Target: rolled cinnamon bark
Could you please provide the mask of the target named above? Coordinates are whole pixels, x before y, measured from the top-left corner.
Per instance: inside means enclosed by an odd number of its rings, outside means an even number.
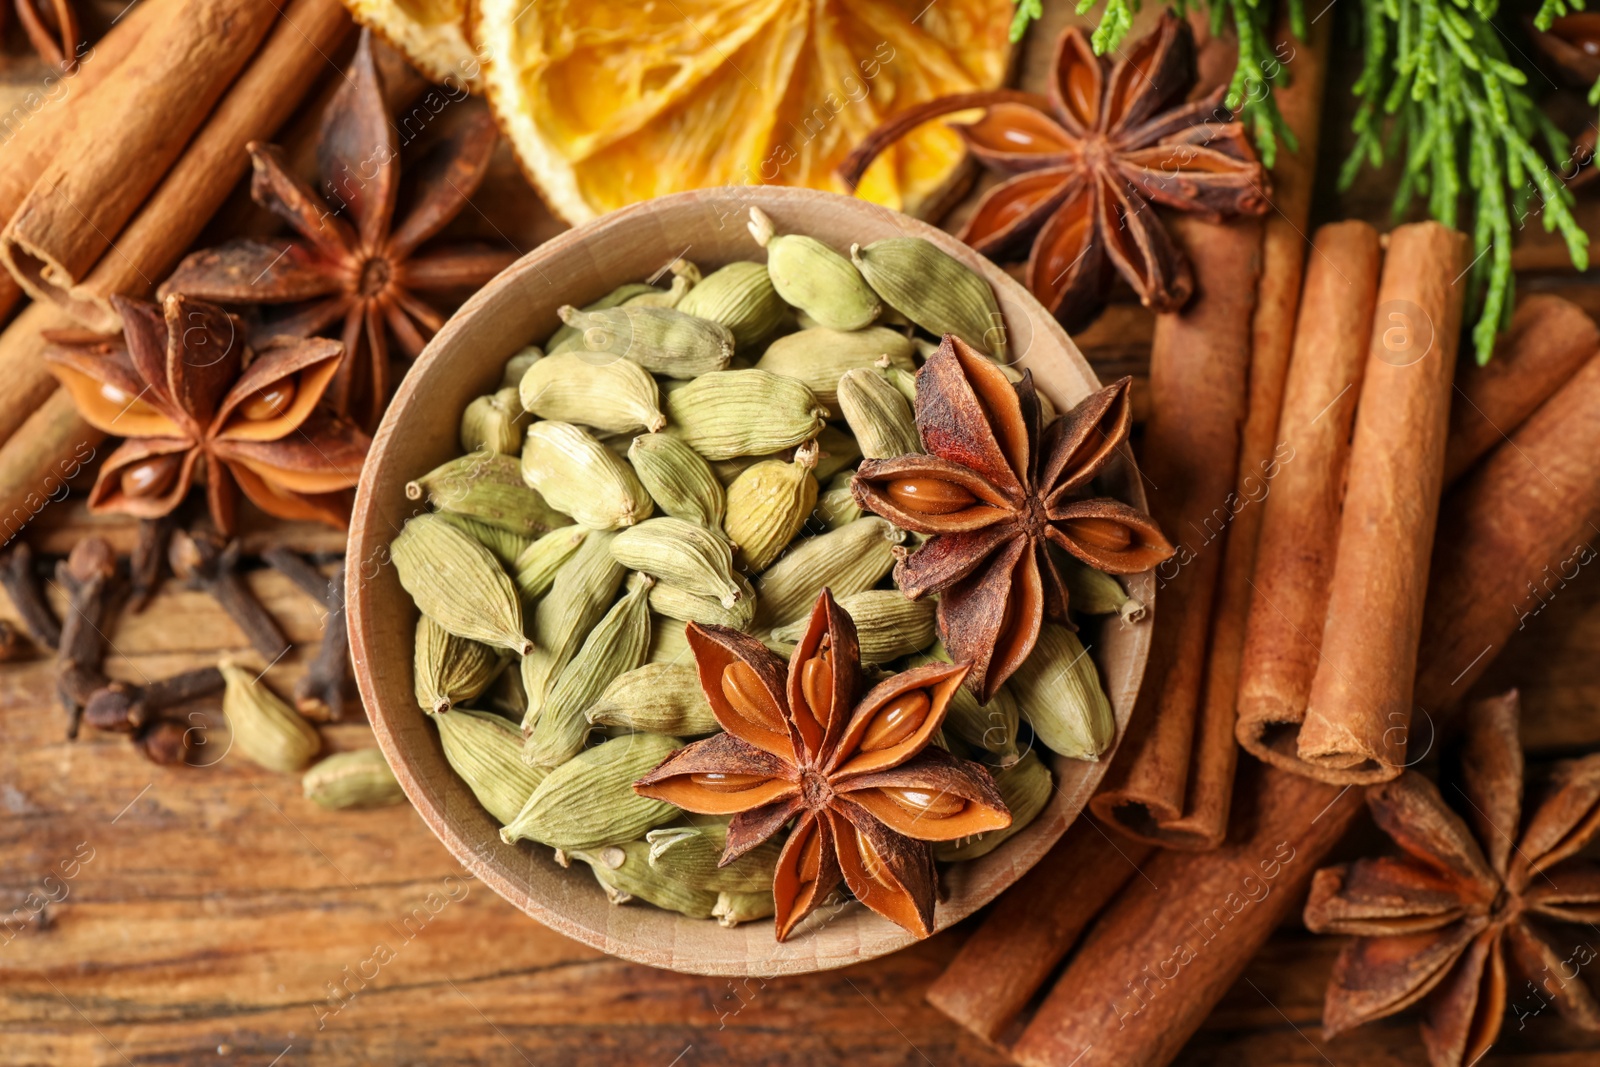
[[[1404,766],[1417,649],[1442,477],[1445,441],[1464,292],[1465,236],[1436,222],[1403,225],[1390,234],[1350,453],[1346,488],[1319,663],[1298,737],[1296,770],[1326,781],[1347,784],[1386,781],[1400,774]]]
[[[1070,826],[1060,842],[1007,892],[926,994],[929,1003],[986,1041],[996,1041],[1058,966],[1091,920],[1136,873],[1153,851],[1152,846],[1131,842],[1117,843],[1085,813]],[[1052,907],[1058,901],[1071,906]]]
[[[65,497],[68,483],[94,460],[105,435],[79,419],[69,393],[57,389],[4,445],[0,445],[0,544],[8,543],[44,510]]]
[[[1532,294],[1520,300],[1508,331],[1498,341],[1493,359],[1487,365],[1464,368],[1458,373],[1444,467],[1444,485],[1451,485],[1474,463],[1507,436],[1600,348],[1600,329],[1578,305],[1550,294]]]
[[[0,235],[0,258],[27,292],[39,300],[82,279],[165,174],[279,16],[278,6],[258,0],[143,0],[155,25],[141,38],[138,62],[119,64],[89,98],[76,130],[62,143]]]
[[[53,286],[49,295],[83,325],[102,332],[118,330],[122,325],[109,300],[112,294],[145,293],[169,273],[250,166],[245,146],[253,140],[270,140],[311,89],[327,58],[354,26],[339,0],[295,0],[151,197],[116,240],[117,254],[103,257],[83,282],[66,290]]]
[[[57,389],[57,381],[46,369],[41,355],[46,346],[40,331],[69,329],[74,326],[73,320],[49,303],[33,303],[24,308],[0,334],[0,406],[0,443],[8,440]]]
[[[1381,255],[1377,232],[1364,222],[1350,221],[1323,226],[1314,236],[1280,422],[1278,466],[1262,508],[1262,527],[1255,565],[1237,699],[1236,739],[1256,757],[1293,770],[1298,734],[1318,664],[1336,551],[1351,431],[1368,354]]]
[[[1143,868],[1146,878],[1133,878],[1099,919],[1011,1051],[1016,1060],[1031,1067],[1155,1067],[1169,1063],[1240,975],[1266,938],[1300,903],[1311,874],[1363,808],[1361,789],[1340,789],[1265,765],[1240,776],[1234,840],[1208,853],[1159,852]],[[1441,718],[1476,681],[1520,622],[1502,598],[1508,587],[1539,577],[1546,565],[1591,542],[1600,512],[1600,468],[1589,459],[1600,452],[1600,362],[1592,361],[1450,494],[1434,558],[1415,694],[1420,707]],[[1281,865],[1270,881],[1262,863]]]
[[[38,106],[21,125],[6,124],[6,136],[0,146],[0,229],[9,221],[47,164],[54,158],[61,143],[71,136],[85,110],[83,101],[134,49],[154,19],[153,9],[159,5],[138,4],[119,20],[102,38],[79,59],[73,73],[50,76],[39,89]],[[0,269],[0,325],[20,300],[23,291],[10,273]]]
[[[1232,707],[1201,709],[1211,616],[1225,541],[1244,502],[1235,492],[1241,432],[1246,416],[1251,326],[1260,267],[1262,228],[1256,219],[1226,225],[1183,218],[1173,226],[1194,267],[1197,293],[1183,312],[1159,316],[1151,356],[1152,416],[1147,426],[1142,464],[1151,510],[1178,553],[1157,569],[1158,601],[1150,659],[1130,726],[1100,792],[1090,800],[1095,815],[1137,839],[1160,843],[1170,838],[1201,848],[1206,842],[1175,826],[1197,807],[1225,811],[1233,773]],[[1219,727],[1227,741],[1224,752],[1210,742]]]

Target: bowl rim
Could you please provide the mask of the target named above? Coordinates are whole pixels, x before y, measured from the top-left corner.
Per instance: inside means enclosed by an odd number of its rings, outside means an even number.
[[[749,206],[782,210],[808,201],[840,210],[883,213],[906,235],[923,237],[975,270],[1010,299],[1032,305],[1030,345],[1042,325],[1047,343],[1060,349],[1091,389],[1099,386],[1097,375],[1059,324],[1017,280],[949,234],[921,221],[860,199],[822,191],[778,186],[733,186],[678,193],[628,206],[563,232],[529,251],[466,300],[429,342],[400,383],[375,434],[358,486],[347,540],[347,559],[364,560],[371,548],[388,546],[387,536],[374,541],[378,510],[374,489],[379,463],[418,398],[425,370],[474,331],[480,311],[533,274],[547,278],[540,267],[612,228],[627,225],[639,216],[730,199],[741,217]],[[378,698],[375,619],[369,601],[372,582],[355,581],[347,593],[350,649],[358,688],[376,740],[412,804],[429,829],[470,873],[529,916],[576,941],[630,961],[691,973],[771,976],[831,969],[881,956],[915,943],[916,938],[867,913],[900,936],[879,937],[871,946],[853,942],[856,951],[824,956],[801,949],[782,959],[662,959],[661,951],[576,920],[557,904],[539,898],[489,860],[484,843],[475,844],[453,824],[440,793],[426,787],[392,715]],[[995,886],[953,903],[956,894],[939,902],[935,932],[947,928],[994,899],[1037,863],[1085,810],[1123,739],[1142,684],[1148,658],[1156,592],[1152,573],[1128,576],[1134,593],[1148,605],[1143,620],[1130,625],[1128,656],[1122,660],[1123,698],[1110,693],[1118,726],[1112,747],[1097,761],[1070,761],[1080,772],[1069,797],[1061,788],[1060,756],[1051,761],[1056,796],[1032,825],[991,853],[959,866],[972,869],[994,864],[1012,844],[1032,835],[1031,854],[1003,871]],[[1142,509],[1148,507],[1130,448],[1122,446],[1122,482],[1116,496]],[[803,931],[777,946],[779,956],[798,941],[818,941],[823,930]],[[673,920],[719,931],[717,924],[660,911]],[[1059,825],[1044,822],[1065,796]],[[531,841],[509,846],[528,853]]]

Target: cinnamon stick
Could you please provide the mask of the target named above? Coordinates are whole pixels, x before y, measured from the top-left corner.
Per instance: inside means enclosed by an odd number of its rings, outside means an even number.
[[[75,325],[72,319],[49,303],[33,303],[24,308],[0,334],[0,381],[5,384],[0,390],[0,441],[8,441],[56,390],[58,382],[46,369],[42,356],[46,344],[42,335],[43,331],[69,329]]]
[[[1487,365],[1470,367],[1459,372],[1444,466],[1444,484],[1452,484],[1476,461],[1508,435],[1600,348],[1600,330],[1583,310],[1571,302],[1549,294],[1532,294],[1520,300],[1508,331],[1498,341],[1493,358]]]
[[[1260,759],[1292,769],[1298,730],[1315,677],[1338,540],[1339,520],[1350,441],[1371,332],[1381,254],[1377,232],[1361,221],[1324,225],[1314,237],[1280,423],[1282,463],[1265,499],[1238,692],[1237,741]]]
[[[1299,906],[1311,874],[1363,809],[1361,789],[1342,789],[1265,765],[1241,775],[1233,839],[1224,848],[1206,853],[1160,852],[1142,868],[1148,877],[1133,879],[1099,919],[1011,1052],[1028,1067],[1157,1067],[1170,1062],[1240,975],[1269,934]],[[1440,542],[1435,549],[1415,691],[1418,704],[1438,719],[1470,689],[1520,622],[1500,596],[1594,537],[1593,522],[1600,518],[1600,469],[1589,458],[1600,452],[1600,362],[1592,361],[1452,492],[1443,507]],[[1281,868],[1269,882],[1260,864],[1276,860]]]
[[[82,279],[165,174],[279,16],[279,7],[261,0],[144,0],[155,23],[139,44],[139,61],[119,64],[89,98],[78,128],[62,143],[0,235],[0,257],[29,295],[42,300]]]
[[[47,77],[38,91],[38,105],[20,124],[7,119],[0,151],[0,228],[12,217],[46,165],[55,157],[60,146],[76,129],[85,110],[83,100],[132,52],[155,19],[157,5],[138,4],[121,17],[96,44],[80,57],[72,72]],[[0,272],[0,323],[21,298],[22,290],[8,272]]]
[[[1206,848],[1206,837],[1181,822],[1187,813],[1225,811],[1233,774],[1232,707],[1200,709],[1213,603],[1226,535],[1241,503],[1235,493],[1241,429],[1245,419],[1251,324],[1261,260],[1262,225],[1254,220],[1225,225],[1184,218],[1172,221],[1194,267],[1197,293],[1183,312],[1159,316],[1151,356],[1152,415],[1147,427],[1143,462],[1151,510],[1178,553],[1157,569],[1158,600],[1151,656],[1132,721],[1102,789],[1090,802],[1096,816],[1139,840]],[[1225,747],[1214,743],[1219,730],[1228,738]]]
[[[67,484],[93,460],[105,436],[77,416],[71,397],[65,390],[57,390],[0,448],[0,544],[8,543],[39,513],[61,499],[67,493]]]
[[[243,71],[158,187],[116,240],[116,254],[104,256],[79,285],[50,288],[51,297],[86,327],[107,333],[121,328],[121,320],[109,304],[112,294],[146,293],[174,267],[249,168],[248,142],[271,139],[313,86],[329,52],[335,51],[354,26],[339,0],[294,0],[250,63]]]
[[[1320,660],[1298,737],[1296,770],[1334,783],[1372,783],[1398,777],[1404,766],[1418,640],[1443,469],[1444,448],[1464,291],[1465,237],[1442,224],[1430,222],[1401,226],[1390,235],[1353,437]]]
[[[1132,879],[1154,850],[1144,843],[1117,843],[1085,813],[1070,826],[1060,842],[1001,898],[982,925],[972,934],[925,997],[939,1010],[988,1042],[998,1040],[1064,958],[1092,918]],[[1055,901],[1071,901],[1071,907],[1052,908]]]

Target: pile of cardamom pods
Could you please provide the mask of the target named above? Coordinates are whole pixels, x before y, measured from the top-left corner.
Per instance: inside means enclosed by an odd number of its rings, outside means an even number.
[[[727,823],[637,795],[631,785],[687,739],[718,732],[684,635],[688,621],[739,628],[788,655],[819,592],[827,586],[856,622],[863,662],[894,670],[942,658],[932,600],[910,601],[891,585],[896,551],[910,536],[854,504],[848,485],[858,461],[922,451],[913,415],[918,364],[947,332],[1003,360],[999,309],[989,285],[975,273],[922,238],[889,238],[842,254],[809,236],[776,234],[770,219],[754,209],[750,228],[767,261],[733,262],[707,275],[679,259],[669,287],[631,282],[585,308],[561,307],[562,328],[508,360],[499,390],[472,401],[460,419],[461,456],[411,481],[407,495],[432,507],[408,520],[390,552],[401,582],[421,611],[415,638],[415,697],[437,726],[445,757],[502,829],[504,841],[532,840],[587,863],[613,903],[636,899],[727,925],[771,915],[776,845],[760,847],[719,869]],[[1028,825],[1046,805],[1054,782],[1034,740],[1085,735],[1067,725],[1112,715],[1093,665],[1068,629],[1047,626],[1034,655],[986,707],[961,690],[935,743],[989,766],[1014,819],[1007,830],[935,846],[939,862],[975,860]],[[1077,612],[1134,615],[1142,609],[1112,577],[1087,571],[1071,602]]]

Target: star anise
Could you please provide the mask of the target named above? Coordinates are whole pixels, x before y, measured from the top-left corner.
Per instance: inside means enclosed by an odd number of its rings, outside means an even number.
[[[1087,324],[1103,304],[1114,271],[1124,277],[1144,304],[1158,311],[1176,310],[1186,302],[1194,285],[1189,265],[1151,206],[1156,204],[1213,219],[1266,212],[1268,183],[1241,126],[1224,106],[1225,86],[1192,103],[1183,102],[1194,80],[1193,38],[1187,24],[1168,15],[1153,32],[1128,48],[1114,64],[1096,55],[1080,29],[1067,29],[1057,45],[1047,96],[1010,90],[966,93],[933,100],[902,113],[872,132],[840,167],[840,175],[852,189],[878,153],[917,126],[943,114],[982,107],[985,113],[973,124],[951,124],[984,166],[1010,177],[984,194],[959,237],[993,258],[1012,258],[1031,245],[1025,281],[1036,297],[1071,330]]]
[[[1423,1009],[1422,1036],[1433,1067],[1475,1063],[1496,1040],[1508,1002],[1507,950],[1531,988],[1539,1010],[1551,998],[1565,1018],[1588,1030],[1600,1029],[1600,1005],[1578,969],[1595,958],[1593,949],[1575,963],[1573,941],[1554,938],[1548,924],[1600,922],[1600,863],[1572,858],[1600,831],[1600,754],[1558,764],[1532,812],[1523,816],[1523,759],[1518,737],[1519,697],[1515,691],[1475,704],[1468,712],[1459,781],[1442,791],[1415,770],[1367,792],[1372,817],[1400,848],[1402,855],[1363,859],[1316,872],[1304,918],[1312,931],[1356,935],[1335,962],[1324,1006],[1324,1029],[1330,1036],[1421,1002]]]
[[[779,857],[774,884],[777,938],[781,941],[843,881],[866,906],[921,938],[932,931],[936,879],[929,841],[950,840],[1010,825],[1010,813],[986,770],[930,744],[967,669],[964,665],[932,664],[892,676],[859,698],[862,680],[856,629],[850,617],[824,589],[788,665],[753,637],[728,628],[690,624],[687,632],[703,691],[724,732],[679,750],[634,785],[637,792],[697,813],[732,816],[722,863],[729,863],[796,820]]]
[[[254,167],[251,190],[254,200],[287,221],[301,238],[235,241],[189,255],[162,286],[162,293],[179,292],[226,304],[295,304],[291,313],[272,322],[269,331],[307,337],[339,323],[346,356],[330,391],[330,405],[371,431],[380,417],[389,393],[389,338],[415,359],[446,317],[417,293],[479,287],[516,258],[510,253],[475,244],[418,249],[460,212],[483,178],[497,137],[490,115],[481,109],[468,110],[459,126],[423,160],[414,180],[414,203],[402,222],[393,223],[399,191],[399,154],[371,52],[369,31],[363,31],[351,72],[323,115],[318,161],[322,180],[332,199],[328,204],[286,167],[281,149],[256,142],[248,146]]]
[[[50,0],[46,3],[35,0],[13,0],[18,20],[35,52],[48,64],[68,74],[76,68],[78,49],[81,37],[76,11],[71,0]],[[0,0],[0,36],[4,33],[7,21],[8,5]]]
[[[917,374],[916,424],[925,453],[862,462],[851,484],[857,503],[908,530],[933,536],[912,554],[902,554],[895,568],[895,583],[911,600],[939,592],[938,629],[953,658],[973,664],[965,684],[985,703],[1032,651],[1045,616],[1067,623],[1068,592],[1049,547],[1055,546],[1101,570],[1119,575],[1147,570],[1174,554],[1152,518],[1116,500],[1084,497],[1092,481],[1127,437],[1132,417],[1127,377],[1094,393],[1041,431],[1040,405],[1028,371],[1014,387],[996,364],[951,335]]]
[[[174,295],[161,306],[120,297],[111,298],[124,323],[123,337],[93,340],[57,335],[44,356],[87,422],[106,433],[127,438],[104,462],[89,498],[90,508],[152,519],[172,512],[185,497],[197,478],[204,478],[212,520],[223,534],[233,531],[238,491],[268,514],[290,519],[312,519],[343,527],[369,443],[365,433],[317,406],[340,364],[341,343],[325,339],[274,338],[255,351],[246,342],[241,322],[218,306]]]

